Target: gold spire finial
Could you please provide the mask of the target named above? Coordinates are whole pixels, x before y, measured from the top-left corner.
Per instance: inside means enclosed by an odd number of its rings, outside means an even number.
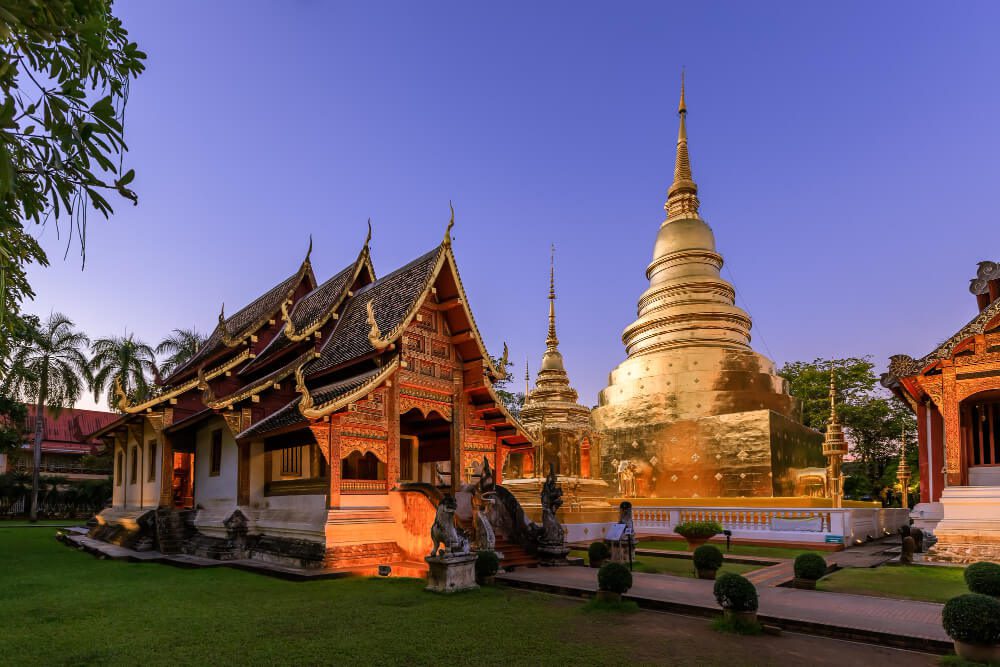
[[[685,89],[685,71],[682,66],[681,81],[681,90],[678,111],[679,114],[686,114]]]
[[[525,397],[527,397],[530,392],[530,375],[528,358],[526,355],[525,360]]]
[[[313,241],[311,233],[309,235],[309,242],[308,246],[307,253],[303,261],[303,265],[310,264],[310,260],[311,254],[313,247]]]
[[[830,405],[830,415],[829,424],[837,424],[838,420],[836,408],[836,391],[835,368],[833,363],[830,364],[830,387],[829,391]]]
[[[372,224],[370,216],[367,222],[367,234],[363,246],[364,249],[367,249],[371,240],[372,236]]]
[[[554,279],[554,257],[555,247],[553,242],[550,251],[550,279],[549,302],[549,320],[548,333],[546,343],[548,349],[553,350],[558,346],[558,339],[556,333],[556,328],[555,301],[556,297]]]
[[[447,247],[451,247],[451,231],[455,223],[455,212],[451,200],[449,200],[449,206],[451,211],[451,215],[450,220],[447,226],[446,231],[444,236],[443,245]]]
[[[699,201],[697,197],[697,186],[693,179],[687,143],[686,122],[687,109],[686,105],[684,72],[682,69],[680,98],[678,108],[679,124],[674,173],[673,181],[668,191],[668,197],[665,206],[668,221],[684,218],[698,218]]]
[[[218,316],[218,325],[224,329],[225,329],[225,325],[226,317],[225,319],[224,301],[221,306],[219,315]]]

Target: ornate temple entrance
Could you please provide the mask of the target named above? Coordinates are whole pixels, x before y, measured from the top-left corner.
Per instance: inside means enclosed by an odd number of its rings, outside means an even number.
[[[440,487],[451,487],[452,458],[451,451],[451,423],[435,411],[430,411],[426,416],[416,407],[400,416],[400,480],[425,483]]]
[[[1000,486],[1000,391],[991,391],[974,395],[963,401],[960,406],[962,443],[968,467],[968,483],[973,486]]]

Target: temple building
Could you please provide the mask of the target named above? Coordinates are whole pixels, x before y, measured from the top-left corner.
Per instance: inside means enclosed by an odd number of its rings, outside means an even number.
[[[611,372],[608,385],[600,394],[592,419],[602,441],[601,470],[604,477],[624,497],[692,498],[758,496],[825,496],[825,465],[819,433],[800,424],[798,400],[789,395],[786,381],[776,374],[774,362],[750,348],[751,316],[735,305],[735,288],[720,276],[723,259],[716,249],[713,231],[699,214],[698,189],[691,171],[686,126],[687,111],[682,80],[674,176],[665,205],[666,217],[658,232],[646,275],[650,284],[638,301],[638,318],[622,333],[627,359]]]
[[[43,409],[40,474],[59,477],[72,481],[91,479],[107,479],[112,471],[106,457],[96,457],[101,442],[86,436],[116,419],[115,413],[74,408]],[[26,405],[27,415],[23,428],[25,439],[21,446],[7,454],[0,454],[0,475],[7,472],[32,473],[34,466],[33,453],[36,406]]]
[[[976,297],[979,312],[967,324],[928,354],[918,359],[905,355],[894,355],[881,382],[905,401],[917,416],[919,452],[920,501],[912,513],[915,524],[933,531],[938,541],[927,557],[943,561],[968,562],[986,559],[1000,561],[1000,263],[982,261],[969,289]]]
[[[135,406],[120,394],[121,417],[95,434],[105,438],[113,454],[114,494],[112,506],[99,515],[93,536],[129,546],[222,559],[255,559],[285,565],[356,570],[389,564],[422,568],[430,546],[429,530],[440,496],[472,483],[486,461],[499,472],[507,456],[534,446],[497,397],[491,384],[503,376],[491,361],[472,315],[451,247],[451,219],[443,243],[400,268],[377,279],[369,253],[370,233],[355,260],[318,284],[308,255],[295,272],[233,315],[220,314],[216,328],[195,356],[164,380],[156,397]]]
[[[599,476],[599,443],[592,429],[589,408],[578,403],[578,393],[571,385],[560,350],[556,327],[554,256],[553,248],[548,299],[549,303],[546,343],[534,389],[526,386],[524,405],[519,416],[519,421],[535,442],[535,449],[510,454],[504,485],[516,496],[530,518],[537,519],[541,516],[540,494],[545,476],[554,470],[565,494],[565,501],[558,514],[560,521],[566,525],[570,541],[581,541],[601,535],[607,524],[616,517],[609,504],[610,488]]]

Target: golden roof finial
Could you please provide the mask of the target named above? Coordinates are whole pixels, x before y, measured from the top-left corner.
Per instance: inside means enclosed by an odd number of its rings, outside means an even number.
[[[377,323],[373,306],[373,301],[369,300],[366,305],[367,315],[367,323],[370,327],[368,338],[373,348],[378,352],[384,351],[389,346],[389,341],[385,340]]]
[[[447,226],[443,241],[443,245],[450,248],[452,239],[451,238],[451,231],[455,223],[455,212],[451,200],[449,200],[449,206],[451,211],[451,215],[450,220]]]
[[[507,379],[508,377],[507,367],[509,363],[509,351],[507,343],[503,342],[503,354],[497,365],[497,373],[498,371],[497,381],[502,381]]]
[[[311,252],[313,248],[313,241],[311,233],[309,235],[309,242],[308,246],[307,253],[303,261],[303,265],[307,265],[311,263],[310,262]]]
[[[684,73],[682,69],[680,98],[678,108],[679,124],[674,173],[673,181],[668,191],[668,197],[665,206],[668,221],[683,218],[698,218],[699,201],[697,197],[697,186],[693,179],[687,143],[686,122],[687,109],[686,105]]]
[[[304,378],[303,366],[301,365],[295,369],[296,392],[300,394],[299,409],[302,412],[309,410],[314,406],[314,400],[309,391]]]
[[[371,217],[369,217],[367,223],[367,234],[363,246],[364,249],[368,249],[372,236],[372,226]]]
[[[219,315],[218,316],[218,325],[225,330],[225,322],[226,322],[224,306],[224,301],[221,306]]]
[[[116,398],[117,398],[116,405],[121,412],[126,412],[129,405],[128,397],[123,389],[120,375],[116,375],[114,379],[114,390]]]

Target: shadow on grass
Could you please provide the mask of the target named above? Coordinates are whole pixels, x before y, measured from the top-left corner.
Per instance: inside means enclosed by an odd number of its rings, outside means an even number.
[[[974,662],[966,660],[956,655],[953,654],[942,656],[939,661],[940,665],[948,667],[1000,667],[1000,663],[994,662],[986,663]]]
[[[617,602],[613,602],[592,598],[580,608],[585,613],[634,613],[639,611],[639,605],[634,601],[624,600]]]
[[[759,635],[764,632],[760,624],[756,622],[750,623],[734,619],[730,619],[723,616],[712,621],[711,626],[715,631],[741,635]]]

